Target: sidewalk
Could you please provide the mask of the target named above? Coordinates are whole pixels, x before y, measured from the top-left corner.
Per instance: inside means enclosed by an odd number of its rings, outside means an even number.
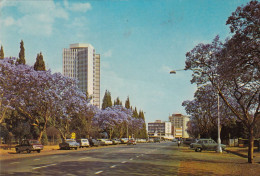
[[[229,152],[225,152],[225,151],[221,154],[214,151],[208,151],[196,152],[192,150],[187,147],[182,146],[180,149],[182,153],[183,157],[178,171],[178,175],[221,175],[236,175],[238,176],[259,175],[260,171],[260,159],[259,152],[255,152],[254,156],[256,156],[254,165],[247,162],[247,155],[245,159],[245,157],[238,156],[238,154],[244,155],[247,149],[235,148],[228,148]],[[235,155],[231,152],[237,153]]]

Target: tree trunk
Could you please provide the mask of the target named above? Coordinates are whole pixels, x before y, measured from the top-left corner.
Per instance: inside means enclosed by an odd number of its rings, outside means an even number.
[[[253,127],[250,126],[249,131],[249,139],[248,154],[248,163],[254,163],[253,153],[254,151],[254,140]]]

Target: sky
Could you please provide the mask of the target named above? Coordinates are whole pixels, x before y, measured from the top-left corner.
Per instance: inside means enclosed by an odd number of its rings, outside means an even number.
[[[218,34],[222,40],[231,35],[226,21],[236,9],[239,6],[247,4],[248,0],[121,0],[63,0],[19,0],[0,0],[0,44],[4,49],[5,56],[18,57],[20,49],[20,41],[24,40],[26,63],[32,66],[35,62],[37,54],[42,52],[47,69],[53,72],[62,72],[62,50],[73,43],[90,43],[101,56],[101,103],[106,90],[110,91],[113,100],[119,97],[123,104],[129,95],[130,105],[145,112],[146,122],[153,122],[157,120],[168,121],[169,114],[178,113],[187,115],[181,102],[192,99],[197,86],[190,83],[192,72],[188,71],[179,71],[175,74],[168,74],[172,70],[180,70],[185,68],[186,53],[191,50],[199,43],[210,43]]]

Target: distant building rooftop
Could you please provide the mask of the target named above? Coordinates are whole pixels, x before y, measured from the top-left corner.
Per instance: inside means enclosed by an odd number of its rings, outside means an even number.
[[[73,44],[70,44],[70,47],[71,49],[76,48],[85,48],[89,47],[94,48],[91,44],[77,43]]]

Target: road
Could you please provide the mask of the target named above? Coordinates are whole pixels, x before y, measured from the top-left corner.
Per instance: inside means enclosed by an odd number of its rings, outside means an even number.
[[[152,143],[138,144],[134,146],[120,145],[113,147],[109,147],[90,149],[80,149],[76,151],[71,151],[63,153],[59,153],[50,155],[37,156],[1,161],[1,171],[0,175],[20,175],[18,176],[38,175],[59,176],[57,175],[71,176],[86,175],[84,176],[99,175],[114,176],[119,175],[123,176],[128,175],[177,175],[181,155],[176,144],[169,142],[163,143]]]

